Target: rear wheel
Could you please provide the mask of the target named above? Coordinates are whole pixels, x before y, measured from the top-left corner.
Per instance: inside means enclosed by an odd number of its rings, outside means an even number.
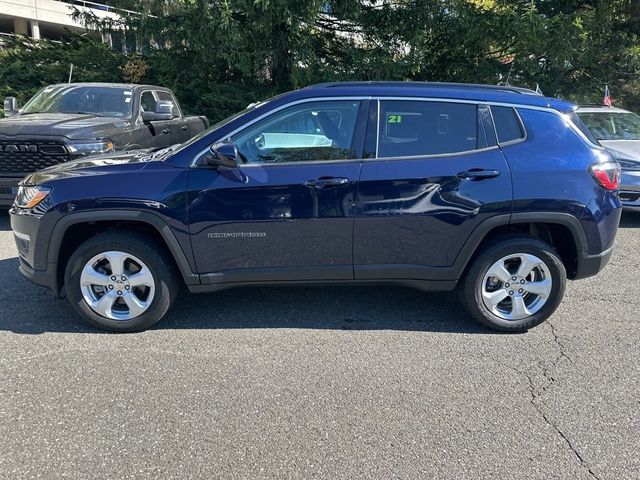
[[[65,274],[65,286],[69,300],[78,313],[91,324],[100,328],[115,331],[137,331],[145,329],[156,323],[166,314],[178,291],[178,283],[171,269],[160,255],[161,249],[150,239],[136,233],[124,232],[110,232],[92,237],[80,246],[69,259]]]
[[[553,248],[546,243],[530,237],[519,237],[504,240],[489,248],[476,258],[463,280],[459,292],[464,305],[471,315],[481,323],[495,330],[517,332],[525,331],[545,321],[555,311],[563,297],[566,285],[566,273],[563,263]]]

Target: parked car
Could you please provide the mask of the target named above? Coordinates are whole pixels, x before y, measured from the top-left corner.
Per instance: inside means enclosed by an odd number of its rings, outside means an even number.
[[[178,101],[169,89],[155,86],[89,83],[49,85],[40,91],[20,110],[14,97],[6,99],[4,105],[6,119],[0,119],[0,206],[11,206],[16,195],[18,182],[27,174],[47,167],[85,156],[146,148],[157,149],[184,142],[209,127],[205,116],[184,116]]]
[[[627,110],[605,106],[595,105],[597,106],[579,106],[577,113],[595,139],[602,145],[607,148],[620,165],[622,169],[620,191],[620,196],[623,206],[630,210],[640,210],[640,116]]]
[[[566,280],[594,276],[609,261],[622,209],[618,195],[619,167],[603,147],[588,139],[571,103],[497,87],[420,83],[356,83],[323,84],[284,94],[229,118],[183,144],[160,152],[106,155],[54,166],[24,178],[10,216],[20,257],[20,271],[33,282],[47,287],[58,297],[66,295],[80,316],[95,326],[116,331],[142,330],[158,322],[166,313],[183,283],[190,292],[216,292],[230,287],[265,285],[403,285],[430,291],[458,290],[463,303],[474,318],[493,329],[522,332],[543,322],[553,313],[563,297]]]

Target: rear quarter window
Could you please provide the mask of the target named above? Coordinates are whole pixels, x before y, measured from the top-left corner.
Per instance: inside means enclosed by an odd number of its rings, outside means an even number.
[[[490,106],[499,143],[504,143],[524,138],[525,134],[520,120],[514,108],[510,107]]]

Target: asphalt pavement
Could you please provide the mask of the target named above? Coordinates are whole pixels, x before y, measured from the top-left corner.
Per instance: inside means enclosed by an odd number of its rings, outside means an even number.
[[[6,213],[0,214],[0,479],[56,478],[363,479],[640,479],[640,214],[624,214],[611,264],[597,277],[569,284],[564,302],[550,321],[524,335],[495,334],[471,322],[453,294],[427,294],[403,288],[278,288],[242,289],[201,296],[182,295],[165,320],[152,330],[135,334],[104,334],[80,322],[66,301],[57,301],[19,276],[17,254]]]

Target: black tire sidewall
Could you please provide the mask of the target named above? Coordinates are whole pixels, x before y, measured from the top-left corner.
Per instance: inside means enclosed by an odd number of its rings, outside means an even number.
[[[137,235],[113,233],[105,233],[89,239],[74,252],[69,260],[65,273],[65,288],[68,299],[73,307],[83,319],[92,325],[105,330],[124,332],[131,332],[143,330],[155,324],[165,315],[172,303],[178,290],[173,274],[159,253],[159,249],[148,239]],[[155,282],[155,291],[153,300],[148,310],[141,315],[131,320],[112,320],[99,315],[91,309],[84,299],[80,286],[80,278],[82,270],[88,261],[95,256],[108,251],[120,251],[133,255],[139,259],[148,267]]]
[[[559,256],[552,247],[545,243],[536,239],[514,238],[499,243],[488,249],[478,257],[469,270],[464,282],[462,295],[465,306],[474,318],[490,328],[501,331],[523,332],[540,324],[550,317],[562,301],[566,286],[566,270]],[[544,306],[535,314],[520,320],[506,320],[497,316],[486,307],[482,298],[482,284],[487,270],[496,262],[505,256],[518,253],[526,253],[534,255],[543,261],[551,274],[552,284],[552,291]]]

